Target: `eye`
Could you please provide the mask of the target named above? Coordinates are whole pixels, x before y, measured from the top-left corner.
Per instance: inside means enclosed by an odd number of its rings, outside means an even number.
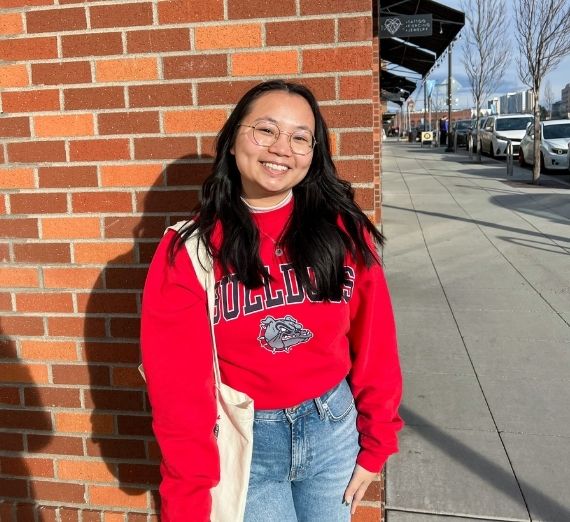
[[[269,136],[276,136],[278,132],[276,128],[274,126],[267,124],[259,124],[255,127],[256,133],[257,131],[260,135],[261,134]]]
[[[311,137],[307,134],[299,133],[301,134],[294,134],[293,136],[293,140],[300,143],[311,143],[312,141]]]

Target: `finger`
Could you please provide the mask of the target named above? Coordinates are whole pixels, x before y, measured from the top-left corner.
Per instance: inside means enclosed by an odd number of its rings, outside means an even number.
[[[365,481],[360,484],[353,496],[351,510],[351,514],[354,514],[368,487],[371,481]]]

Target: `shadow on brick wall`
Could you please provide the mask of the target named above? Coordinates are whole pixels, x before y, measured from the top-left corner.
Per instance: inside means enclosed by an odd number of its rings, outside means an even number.
[[[7,522],[23,520],[33,520],[38,490],[40,497],[44,497],[52,482],[38,482],[33,479],[39,477],[52,478],[54,474],[54,465],[52,459],[38,457],[28,461],[31,453],[52,453],[53,429],[50,414],[45,408],[39,391],[35,381],[47,382],[47,367],[43,364],[31,365],[22,363],[18,355],[15,341],[6,333],[0,320],[0,358],[2,365],[0,388],[0,448],[2,452],[0,459],[0,520]]]
[[[84,352],[89,371],[89,388],[85,406],[91,409],[91,434],[87,441],[87,456],[102,458],[107,471],[86,480],[104,483],[88,485],[91,508],[104,503],[107,509],[146,512],[160,509],[158,492],[160,453],[152,433],[150,408],[143,381],[137,369],[140,360],[139,331],[141,296],[148,267],[155,249],[167,226],[188,217],[198,200],[198,189],[211,170],[212,160],[211,156],[185,156],[170,164],[161,174],[146,194],[136,194],[137,210],[143,214],[139,217],[105,217],[105,238],[110,241],[131,237],[134,241],[132,249],[110,261],[102,271],[86,303],[85,313]]]

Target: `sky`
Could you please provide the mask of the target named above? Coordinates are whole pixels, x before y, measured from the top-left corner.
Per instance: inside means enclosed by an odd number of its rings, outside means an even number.
[[[452,77],[458,86],[456,90],[454,107],[459,108],[467,108],[473,105],[470,86],[461,60],[463,52],[462,39],[461,37],[453,47],[452,58]],[[555,101],[560,99],[562,88],[570,82],[570,56],[566,56],[555,69],[546,76],[542,84],[542,88],[549,81],[553,92]],[[520,81],[516,68],[516,60],[513,58],[502,82],[498,85],[495,95],[499,96],[508,92],[515,92],[528,89]],[[447,55],[445,52],[440,66],[433,70],[428,79],[436,80],[436,85],[447,81],[448,66]],[[423,109],[423,91],[416,90],[412,96],[416,104],[416,109]],[[460,0],[436,0],[440,3],[458,10],[462,10]],[[514,39],[514,30],[511,25],[509,30],[505,31],[505,35],[511,35],[513,52],[517,49]],[[446,89],[443,85],[438,88],[443,100]],[[515,10],[518,0],[508,0]],[[388,104],[393,109],[399,109],[398,105]],[[418,74],[411,74],[410,79],[417,78]],[[403,71],[393,71],[397,74],[403,74]],[[510,17],[507,17],[508,23],[512,24]]]

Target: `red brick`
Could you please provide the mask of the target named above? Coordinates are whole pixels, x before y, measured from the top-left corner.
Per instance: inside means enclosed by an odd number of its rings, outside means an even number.
[[[136,339],[140,338],[140,319],[122,318],[111,318],[109,322],[110,322],[110,333],[112,337],[118,338],[122,338],[127,339],[127,338]]]
[[[163,116],[163,124],[165,132],[169,134],[216,132],[223,126],[227,118],[227,114],[225,110],[221,109],[207,109],[199,108],[199,109],[164,111]]]
[[[132,212],[131,194],[127,192],[87,192],[85,193],[76,193],[72,194],[72,208],[74,213],[89,212],[103,213],[114,212]]]
[[[81,313],[88,311],[92,313],[98,312],[107,314],[118,313],[137,313],[137,297],[135,293],[124,293],[122,294],[103,292],[92,292],[88,294],[78,294],[77,298],[78,302],[78,311]]]
[[[6,243],[0,243],[0,262],[6,262],[10,261],[9,245]],[[1,202],[4,199],[0,199]]]
[[[153,238],[161,238],[166,227],[166,219],[162,216],[147,216],[142,218],[140,217],[114,217],[104,218],[104,236],[107,238],[127,238],[137,236],[140,230],[144,239]]]
[[[352,522],[376,522],[381,520],[381,512],[380,507],[359,506],[355,514],[352,518]]]
[[[3,451],[22,451],[24,448],[23,439],[23,435],[20,433],[14,433],[0,432],[0,447],[2,447]]]
[[[111,160],[130,159],[129,139],[95,139],[93,140],[86,140],[70,141],[70,161],[102,161]]]
[[[56,36],[51,37],[19,38],[12,38],[0,40],[0,61],[22,61],[44,59],[57,58],[57,47]]]
[[[143,288],[148,270],[147,268],[133,268],[135,267],[121,268],[107,268],[105,273],[106,283],[106,287],[109,289],[119,289],[124,290],[129,289],[140,290]]]
[[[152,5],[150,2],[146,3],[138,2],[139,3],[119,4],[96,6],[90,6],[90,19],[92,28],[107,28],[138,26],[140,25],[145,26],[152,25],[153,20],[152,9]]]
[[[197,96],[199,105],[220,105],[233,104],[237,103],[242,96],[251,88],[258,84],[258,81],[225,81],[221,82],[209,82],[197,84]]]
[[[36,387],[32,388],[25,388],[24,395],[25,405],[31,407],[45,407],[68,408],[81,408],[80,393],[78,389],[70,389],[51,387]]]
[[[28,85],[29,81],[27,69],[25,65],[17,64],[9,64],[7,65],[0,65],[0,87],[4,88],[13,87],[23,87]]]
[[[202,0],[199,2],[189,2],[186,0],[172,0],[168,2],[160,2],[158,8],[159,20],[161,24],[208,21],[223,20],[223,0]]]
[[[158,465],[132,464],[119,464],[119,479],[121,482],[128,483],[159,484],[161,479],[160,470]]]
[[[132,367],[116,367],[112,368],[112,378],[113,386],[132,388],[140,388],[146,386],[137,366]],[[124,429],[129,429],[129,425],[128,421]],[[138,416],[137,419],[141,420]]]
[[[82,513],[82,522],[101,522],[101,512],[99,511],[91,511],[83,510]],[[74,0],[72,1],[76,1],[78,0]]]
[[[4,36],[11,35],[16,35],[24,33],[23,25],[23,21],[22,14],[14,12],[12,13],[0,13],[0,34]]]
[[[6,92],[2,93],[2,102],[4,111],[12,113],[25,112],[55,111],[60,109],[59,96],[58,90],[54,89],[40,90],[14,92]]]
[[[159,29],[127,32],[127,49],[128,53],[141,53],[179,51],[190,50],[190,38],[189,29],[185,28],[175,28],[173,29]]]
[[[262,46],[262,36],[260,24],[255,24],[241,24],[223,25],[216,27],[209,26],[203,27],[198,27],[194,29],[195,49],[227,49],[250,48],[258,48]]]
[[[304,78],[298,82],[310,89],[319,101],[332,100],[336,100],[336,94],[335,79],[328,77],[319,78],[318,76],[313,78]]]
[[[98,82],[121,82],[143,80],[153,80],[158,79],[158,66],[157,59],[153,57],[135,58],[130,57],[110,60],[100,60],[95,62],[96,72],[96,78]]]
[[[136,212],[189,212],[198,202],[198,194],[196,190],[187,190],[154,191],[151,193],[137,193],[136,197],[137,203]]]
[[[155,133],[160,132],[159,116],[158,112],[122,112],[120,113],[103,113],[98,116],[98,127],[100,135],[121,134],[132,134]]]
[[[92,81],[90,62],[84,61],[79,62],[45,63],[32,64],[32,82],[37,85],[45,84],[46,85],[53,85],[83,83],[88,83]]]
[[[30,137],[30,125],[28,117],[5,117],[0,119],[0,137]]]
[[[6,292],[7,293],[0,293],[0,311],[12,311],[12,305],[10,293]],[[0,358],[4,357],[3,352],[6,348],[7,340],[0,339]],[[14,354],[15,356],[15,351]]]
[[[72,267],[52,268],[43,267],[44,285],[47,288],[68,288],[72,289],[91,288],[97,284],[97,281],[100,276],[100,270],[93,268]]]
[[[77,356],[76,343],[73,341],[20,340],[20,357],[25,360],[44,361],[77,361]]]
[[[373,79],[371,75],[365,75],[363,76],[353,76],[341,77],[340,82],[340,99],[368,99],[372,98],[372,85]]]
[[[374,175],[373,160],[341,160],[343,161],[336,160],[336,165],[341,178],[354,183],[368,182],[372,180]]]
[[[32,163],[55,162],[62,162],[66,160],[65,145],[63,141],[38,141],[34,142],[7,143],[9,161],[16,163]]]
[[[251,52],[236,53],[232,55],[232,74],[238,76],[262,75],[275,74],[296,74],[298,71],[298,55],[297,51],[273,51]]]
[[[49,506],[38,506],[37,510],[38,514],[38,522],[57,522],[57,508]]]
[[[64,105],[66,110],[89,109],[97,109],[120,108],[125,107],[124,96],[124,89],[121,87],[98,87],[94,88],[86,88],[64,89]]]
[[[42,239],[91,239],[101,237],[99,219],[96,217],[59,217],[55,218],[42,218]],[[44,277],[47,275],[44,270]]]
[[[0,404],[16,406],[20,406],[20,402],[19,387],[9,387],[4,385],[0,387]]]
[[[19,214],[52,213],[65,213],[67,210],[67,198],[65,193],[46,193],[42,194],[38,193],[29,194],[11,194],[10,198],[12,213]]]
[[[366,209],[366,210],[373,209],[374,203],[374,190],[366,188],[357,188],[355,192],[355,201],[363,210]]]
[[[38,220],[30,218],[31,219],[0,219],[0,237],[11,238],[39,238],[38,225]]]
[[[135,138],[135,159],[178,159],[192,154],[196,154],[197,150],[197,141],[195,137],[157,137],[155,138]]]
[[[79,510],[71,508],[62,507],[59,509],[59,513],[61,522],[79,522]]]
[[[341,134],[340,147],[340,155],[344,156],[351,155],[369,155],[373,154],[373,137],[371,132],[347,132]]]
[[[348,18],[343,18],[339,19],[339,41],[351,41],[355,42],[364,41],[372,41],[372,16],[364,16],[366,17]]]
[[[296,11],[295,0],[284,0],[277,2],[268,2],[265,0],[252,0],[245,2],[241,0],[228,0],[228,18],[233,19],[264,18],[272,18],[288,16],[296,16]]]
[[[213,167],[213,163],[193,163],[189,164],[181,163],[176,163],[170,164],[166,167],[166,182],[168,186],[178,186],[201,185],[207,177],[211,174]]]
[[[137,247],[139,251],[139,262],[143,264],[150,265],[152,259],[156,250],[158,243],[146,243],[138,243]],[[180,216],[180,219],[173,217],[172,222],[183,220],[187,215],[183,216]]]
[[[0,424],[3,429],[9,429],[26,430],[28,429],[44,431],[52,431],[52,425],[50,417],[48,413],[44,411],[18,410],[0,409]]]
[[[26,244],[14,244],[14,253],[15,261],[22,263],[67,263],[71,262],[70,247],[69,243],[35,243],[27,242]]]
[[[77,503],[83,503],[85,500],[85,489],[83,485],[60,482],[34,481],[34,488],[35,498],[39,500],[60,501],[64,498],[66,502]]]
[[[91,360],[88,365],[53,365],[52,370],[53,380],[54,384],[89,385],[105,386],[110,384],[109,368],[106,366],[96,366]]]
[[[98,185],[97,180],[97,169],[93,166],[59,166],[57,167],[42,167],[38,169],[39,177],[39,184],[40,188],[65,188],[88,187],[95,187]]]
[[[372,7],[370,0],[351,0],[349,10],[346,3],[335,0],[301,0],[301,15],[314,15],[334,13],[345,13],[347,10],[351,12],[370,12]]]
[[[90,337],[105,337],[105,322],[103,318],[83,317],[59,317],[52,317],[48,318],[48,334],[54,336],[74,336],[79,337],[84,335]]]
[[[73,312],[73,304],[71,294],[37,293],[24,293],[16,295],[16,309],[20,312]]]
[[[63,57],[72,57],[114,55],[119,55],[123,53],[123,47],[121,33],[91,33],[93,34],[62,35],[62,45]]]
[[[30,168],[16,168],[11,167],[7,168],[0,168],[0,189],[15,189],[19,190],[36,188],[34,176],[34,169]]]
[[[85,8],[73,8],[65,9],[59,8],[57,9],[30,11],[26,13],[26,27],[28,33],[55,32],[59,32],[85,29],[87,28]]]
[[[368,104],[339,104],[332,106],[326,106],[320,108],[327,123],[330,128],[372,127],[372,103]]]
[[[140,354],[138,343],[114,342],[116,343],[102,342],[89,342],[83,347],[84,351],[84,358],[92,363],[117,363],[136,364],[139,362]]]
[[[49,478],[53,477],[54,475],[53,461],[48,459],[34,458],[28,458],[0,457],[0,464],[3,473],[7,475],[40,477]]]
[[[227,76],[227,56],[224,54],[191,56],[164,57],[163,60],[164,73],[165,79],[188,78],[199,78],[221,76]]]
[[[28,451],[32,453],[46,453],[60,455],[83,455],[83,445],[82,438],[78,437],[60,436],[51,433],[48,435],[27,434],[28,444]]]
[[[147,451],[149,460],[161,461],[161,455],[160,448],[157,443],[156,440],[149,440],[151,441],[147,441]]]
[[[92,388],[84,391],[86,408],[95,408],[98,410],[142,411],[143,405],[143,396],[142,392],[136,391],[125,391],[114,389],[104,390],[106,389],[96,389]]]
[[[372,66],[372,46],[360,46],[358,47],[347,47],[327,49],[311,49],[303,50],[303,65],[302,70],[304,73],[332,71],[330,72],[343,71],[370,70]]]
[[[164,178],[162,174],[162,163],[140,164],[100,166],[101,187],[139,187],[164,186]]]
[[[22,268],[15,266],[0,266],[0,287],[11,288],[17,288],[19,287],[26,288],[38,287],[38,277],[37,270],[33,268]]]
[[[44,335],[43,319],[40,317],[14,316],[4,315],[2,319],[2,328],[4,335],[14,335],[23,336],[28,335],[33,336]]]
[[[44,364],[27,364],[25,365],[13,362],[0,364],[0,381],[8,383],[18,383],[29,384],[48,383],[48,367]]]
[[[192,85],[189,83],[182,83],[178,84],[148,85],[129,87],[129,107],[155,107],[178,106],[185,106],[192,105]]]
[[[28,498],[28,480],[0,478],[0,490],[2,493],[3,497],[22,498]],[[18,520],[16,518],[8,520]]]
[[[296,45],[333,43],[335,38],[334,20],[330,19],[313,20],[267,23],[266,26],[266,41],[268,46],[273,45]]]

